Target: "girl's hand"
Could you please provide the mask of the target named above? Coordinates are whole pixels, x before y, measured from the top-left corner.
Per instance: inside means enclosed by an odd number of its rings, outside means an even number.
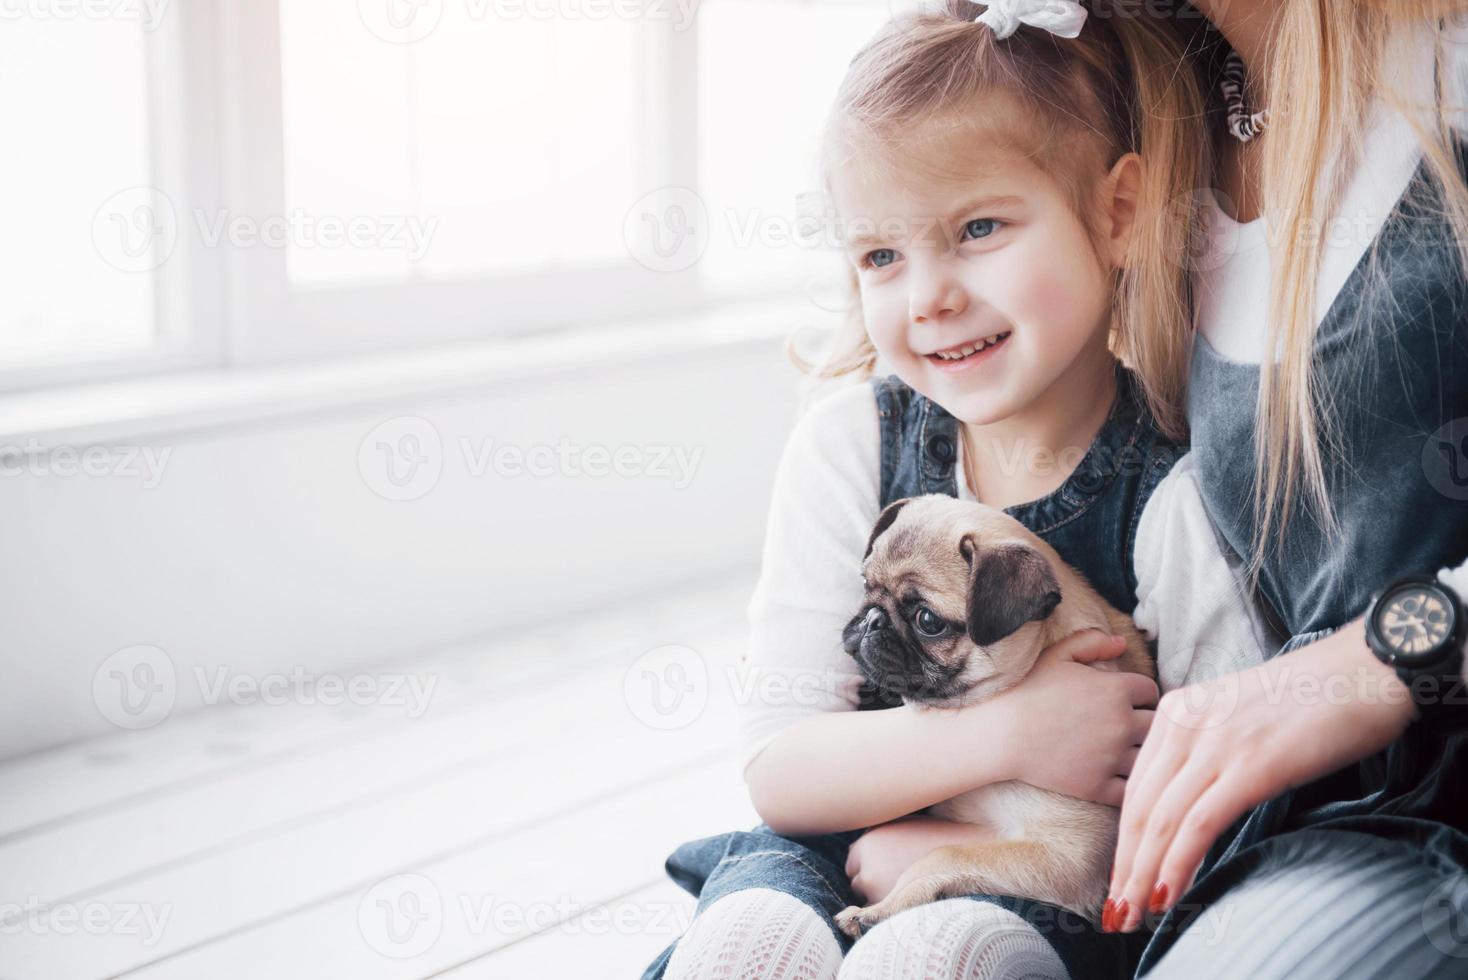
[[[1329,636],[1248,670],[1167,693],[1125,789],[1118,847],[1102,924],[1107,931],[1136,929],[1147,911],[1164,912],[1190,884],[1204,856],[1217,837],[1250,808],[1383,749],[1401,735],[1416,712],[1408,690],[1390,669],[1376,660],[1365,643],[1363,620],[1359,619]]]
[[[976,825],[952,822],[921,814],[914,814],[873,828],[858,838],[849,850],[845,871],[860,902],[870,904],[880,901],[888,895],[899,878],[910,866],[936,848],[950,844],[971,842],[993,838],[993,832]]]
[[[1158,697],[1158,686],[1145,676],[1128,672],[1094,670],[1086,665],[1116,658],[1125,650],[1125,640],[1096,630],[1084,630],[1046,648],[1024,682],[986,703],[1006,712],[1006,730],[1014,732],[1002,748],[1013,757],[1007,767],[1013,779],[1070,796],[1120,807],[1127,781],[1152,721]]]

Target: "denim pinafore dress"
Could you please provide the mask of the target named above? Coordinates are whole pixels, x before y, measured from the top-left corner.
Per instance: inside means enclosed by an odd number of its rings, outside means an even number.
[[[1139,517],[1148,498],[1185,449],[1159,433],[1132,374],[1118,364],[1116,394],[1109,416],[1074,471],[1056,491],[1038,500],[1005,509],[1050,544],[1114,606],[1130,614],[1137,604],[1132,556]],[[752,830],[726,833],[682,844],[665,862],[667,875],[698,899],[698,914],[726,894],[749,888],[775,889],[797,898],[824,918],[844,953],[854,942],[834,925],[834,915],[857,901],[844,871],[848,848],[864,831],[859,830],[808,837],[783,837],[762,823]],[[880,505],[917,494],[940,493],[957,496],[958,421],[940,406],[914,391],[895,376],[871,379],[880,418]],[[1130,977],[1147,938],[1144,934],[1104,935],[1074,913],[1038,902],[1007,896],[974,895],[975,900],[994,902],[1024,917],[1052,942],[1072,977]],[[677,943],[665,949],[643,974],[643,980],[660,980]],[[892,706],[871,688],[862,689],[860,708],[868,711]]]
[[[1316,333],[1313,357],[1339,439],[1339,452],[1325,452],[1327,485],[1340,528],[1329,537],[1302,505],[1291,514],[1288,531],[1261,568],[1260,596],[1286,642],[1276,655],[1286,654],[1333,632],[1364,613],[1374,591],[1405,575],[1458,566],[1468,555],[1468,298],[1450,226],[1442,219],[1438,197],[1422,164],[1373,243],[1337,295]],[[1191,918],[1251,874],[1295,860],[1302,850],[1340,854],[1343,841],[1414,849],[1425,866],[1468,871],[1468,706],[1460,706],[1462,724],[1455,731],[1431,733],[1414,726],[1384,751],[1254,808],[1222,835],[1204,859],[1194,886],[1159,925],[1140,968],[1150,971]],[[1188,413],[1204,504],[1223,538],[1236,553],[1247,553],[1253,533],[1254,449],[1259,366],[1228,360],[1198,335],[1190,371]],[[1458,148],[1459,170],[1468,171],[1467,143]]]

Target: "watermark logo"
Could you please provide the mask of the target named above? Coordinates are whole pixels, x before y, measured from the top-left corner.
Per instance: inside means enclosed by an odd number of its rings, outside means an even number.
[[[441,477],[443,466],[443,445],[438,429],[427,420],[416,416],[402,416],[385,421],[368,433],[359,446],[358,461],[359,472],[367,486],[379,496],[392,501],[409,501],[419,499],[434,489]]]
[[[708,210],[702,199],[694,191],[681,187],[664,187],[643,196],[629,210],[624,220],[624,240],[629,253],[638,264],[651,271],[666,273],[680,272],[693,267],[704,254],[710,239],[710,220]]]
[[[1444,496],[1457,501],[1468,501],[1468,418],[1459,418],[1448,422],[1427,438],[1422,451],[1422,467],[1431,486]]]
[[[95,212],[92,223],[92,240],[99,255],[112,267],[127,273],[141,273],[153,271],[168,261],[176,248],[179,235],[179,223],[177,211],[168,196],[156,187],[138,186],[120,191],[105,201]]]
[[[359,19],[370,33],[388,43],[402,45],[414,44],[432,34],[441,22],[444,11],[444,0],[356,0]]]
[[[700,716],[708,703],[710,692],[708,667],[703,657],[688,646],[672,644],[658,647],[639,656],[629,667],[624,677],[624,699],[634,716],[649,727],[661,730],[673,730],[686,727]]]
[[[1455,874],[1440,883],[1430,891],[1422,907],[1421,920],[1425,934],[1434,947],[1446,955],[1459,959],[1468,959],[1468,876]]]
[[[370,948],[382,955],[397,959],[415,958],[431,949],[440,937],[445,922],[442,897],[435,883],[420,874],[400,874],[378,882],[360,900],[357,917],[359,932]]]
[[[94,673],[92,685],[93,702],[105,719],[121,728],[137,730],[151,727],[165,720],[172,711],[177,693],[177,678],[173,660],[162,650],[152,645],[135,645],[117,651],[106,658]]]
[[[1226,723],[1233,715],[1238,706],[1241,693],[1240,675],[1232,672],[1175,688],[1163,695],[1158,704],[1157,712],[1178,728],[1193,730],[1208,730]],[[1226,663],[1234,658],[1227,651],[1202,645],[1194,653],[1194,662]]]

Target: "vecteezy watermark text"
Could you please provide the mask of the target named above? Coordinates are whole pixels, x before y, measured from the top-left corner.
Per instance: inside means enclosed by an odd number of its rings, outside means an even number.
[[[318,213],[299,206],[280,214],[248,214],[225,209],[191,208],[182,215],[170,196],[156,187],[140,186],[122,190],[103,202],[93,217],[92,236],[97,253],[110,265],[123,272],[138,273],[155,270],[168,261],[177,248],[179,238],[191,232],[200,247],[211,249],[227,246],[239,249],[259,248],[333,251],[346,249],[402,253],[410,263],[425,258],[439,227],[439,217],[407,213],[338,214]]]
[[[668,24],[674,32],[686,31],[693,23],[700,0],[357,0],[357,12],[362,25],[380,40],[399,45],[415,44],[433,35],[444,21],[446,10],[452,10],[451,24],[522,21],[559,22],[621,20]]]
[[[142,643],[119,650],[104,659],[93,674],[92,699],[101,715],[118,727],[136,730],[153,727],[169,717],[178,698],[181,680],[191,678],[203,704],[329,707],[382,707],[401,710],[410,719],[420,718],[427,712],[437,687],[438,675],[403,672],[361,672],[346,674],[310,671],[299,665],[278,671],[244,672],[227,665],[194,666],[190,672],[180,673],[171,657],[159,647]]]
[[[17,477],[69,478],[78,476],[137,480],[143,489],[153,489],[160,484],[174,447],[140,446],[109,446],[97,445],[82,447],[67,445],[47,446],[32,437],[22,445],[0,445],[0,478]]]
[[[599,902],[589,903],[567,895],[554,895],[538,901],[524,901],[493,894],[443,892],[436,881],[422,874],[406,873],[384,878],[365,891],[358,902],[358,929],[366,944],[379,954],[396,959],[412,958],[431,950],[450,923],[456,934],[504,937],[534,935],[553,929],[568,935],[660,935],[675,937],[687,931],[694,912],[693,902],[619,900],[611,905]]]
[[[73,936],[79,934],[102,936],[136,936],[142,946],[152,948],[160,941],[175,909],[171,903],[160,905],[132,902],[61,902],[47,905],[36,895],[23,902],[0,902],[0,935]]]
[[[0,21],[42,20],[69,21],[77,20],[135,22],[145,31],[154,31],[160,26],[172,0],[0,0]]]
[[[596,479],[614,478],[668,481],[678,491],[691,485],[703,455],[703,447],[664,443],[625,443],[613,446],[596,443],[580,443],[564,437],[553,443],[508,443],[492,437],[474,438],[462,436],[453,445],[465,473],[470,477]],[[387,420],[372,429],[358,446],[358,469],[365,484],[375,493],[387,500],[404,501],[420,499],[436,487],[449,452],[436,426],[418,416],[403,416]]]

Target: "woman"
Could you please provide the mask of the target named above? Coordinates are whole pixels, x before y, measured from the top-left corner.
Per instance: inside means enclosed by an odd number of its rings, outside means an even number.
[[[1460,976],[1468,971],[1468,707],[1461,704],[1461,633],[1451,638],[1434,669],[1400,675],[1380,660],[1391,643],[1368,639],[1368,622],[1390,629],[1390,609],[1368,617],[1372,594],[1413,572],[1468,594],[1468,486],[1459,456],[1468,446],[1468,329],[1463,320],[1468,192],[1452,124],[1463,101],[1461,3],[1352,3],[1343,1],[1196,0],[1247,67],[1235,137],[1220,141],[1220,200],[1211,203],[1216,246],[1205,252],[1196,278],[1199,312],[1188,386],[1189,419],[1210,515],[1227,541],[1248,558],[1262,597],[1291,639],[1280,656],[1204,690],[1178,690],[1165,698],[1127,784],[1107,925],[1126,932],[1139,927],[1148,908],[1168,912],[1142,960],[1141,972],[1159,976]]]

